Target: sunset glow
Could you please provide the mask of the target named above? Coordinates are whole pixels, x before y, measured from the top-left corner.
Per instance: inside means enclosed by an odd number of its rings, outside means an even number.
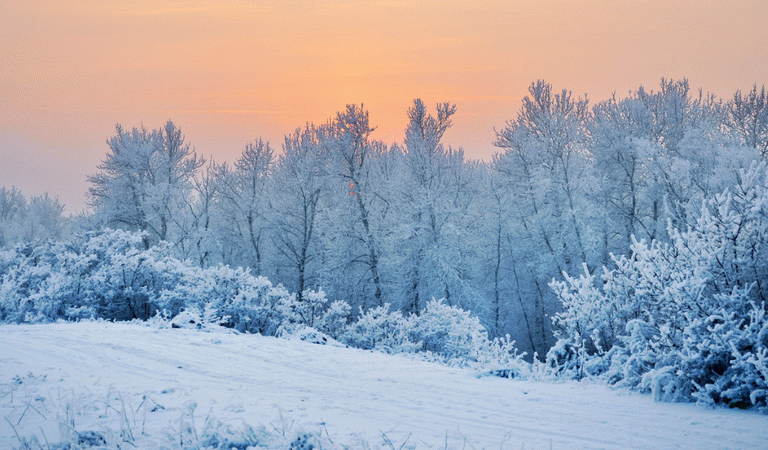
[[[422,98],[431,109],[439,101],[455,102],[459,108],[445,141],[453,147],[463,147],[470,158],[491,158],[495,131],[516,115],[530,82],[540,79],[590,98],[591,103],[643,86],[657,90],[660,78],[689,78],[691,87],[728,99],[735,92],[768,83],[768,2],[636,1],[402,1],[398,0],[282,1],[168,1],[4,0],[0,5],[0,186],[17,186],[30,196],[47,191],[67,204],[69,213],[84,208],[87,175],[95,172],[107,149],[105,140],[114,134],[114,125],[157,127],[172,118],[199,153],[220,162],[235,160],[247,142],[263,137],[279,150],[284,135],[307,122],[323,123],[349,103],[363,103],[377,129],[373,136],[390,143],[402,142],[407,110],[414,98]]]

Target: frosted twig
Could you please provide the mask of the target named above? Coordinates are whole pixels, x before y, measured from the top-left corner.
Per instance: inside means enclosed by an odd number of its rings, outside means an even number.
[[[47,417],[43,414],[36,408],[32,405],[32,399],[30,399],[27,404],[19,419],[17,423],[18,426],[29,408],[31,408],[44,418],[43,419],[47,420]]]
[[[49,441],[48,441],[44,431],[42,427],[39,427],[41,434],[43,437],[44,442],[45,440],[46,446],[49,450],[51,449],[51,447]]]
[[[22,444],[23,442],[15,427],[8,418],[9,417],[5,417],[5,420],[8,422],[17,438]]]
[[[322,424],[324,428],[329,441],[333,446],[333,442],[327,429],[327,425],[325,421],[321,419],[321,424]]]
[[[384,432],[380,430],[380,432],[386,444],[393,450],[395,450],[395,448],[392,442],[391,441]]]

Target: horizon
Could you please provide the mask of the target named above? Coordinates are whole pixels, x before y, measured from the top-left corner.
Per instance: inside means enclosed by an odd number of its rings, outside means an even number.
[[[641,86],[656,91],[661,78],[688,79],[693,93],[701,89],[727,101],[736,91],[767,84],[767,2],[596,2],[458,2],[350,1],[308,2],[176,1],[135,3],[78,1],[63,7],[51,0],[8,1],[0,9],[0,187],[18,187],[27,197],[47,193],[63,202],[69,214],[84,210],[88,175],[96,172],[108,149],[105,141],[114,135],[117,122],[127,129],[138,127],[157,128],[172,119],[199,154],[220,162],[235,160],[248,142],[262,138],[280,152],[283,137],[306,123],[322,124],[351,103],[365,105],[376,131],[372,136],[389,144],[402,142],[407,110],[418,97],[433,111],[436,102],[453,102],[459,107],[444,142],[454,148],[464,148],[467,158],[488,160],[494,152],[494,131],[515,118],[530,84],[538,79],[589,98],[591,106],[615,94],[621,98]]]

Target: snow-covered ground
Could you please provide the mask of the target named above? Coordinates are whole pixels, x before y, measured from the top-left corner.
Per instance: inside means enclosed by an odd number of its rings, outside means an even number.
[[[768,416],[738,410],[710,409],[690,404],[655,403],[649,396],[587,383],[546,383],[477,376],[474,371],[446,367],[402,356],[249,335],[153,327],[148,325],[95,322],[42,325],[0,325],[0,449],[20,448],[20,440],[54,445],[75,430],[83,436],[106,436],[123,448],[179,448],[186,433],[205,435],[206,421],[245,430],[244,423],[281,437],[286,446],[303,431],[315,433],[324,447],[349,448],[567,449],[582,448],[607,449],[768,449]]]

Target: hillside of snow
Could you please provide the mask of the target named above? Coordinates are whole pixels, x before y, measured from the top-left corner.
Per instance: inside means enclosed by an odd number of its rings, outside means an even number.
[[[245,441],[255,448],[308,448],[571,449],[768,449],[768,416],[740,410],[711,409],[691,404],[655,403],[650,396],[588,383],[549,383],[482,377],[470,370],[451,368],[409,357],[253,335],[166,328],[134,323],[83,322],[42,325],[2,325],[0,333],[0,449],[131,448],[150,449],[217,448],[230,436],[232,445]]]

